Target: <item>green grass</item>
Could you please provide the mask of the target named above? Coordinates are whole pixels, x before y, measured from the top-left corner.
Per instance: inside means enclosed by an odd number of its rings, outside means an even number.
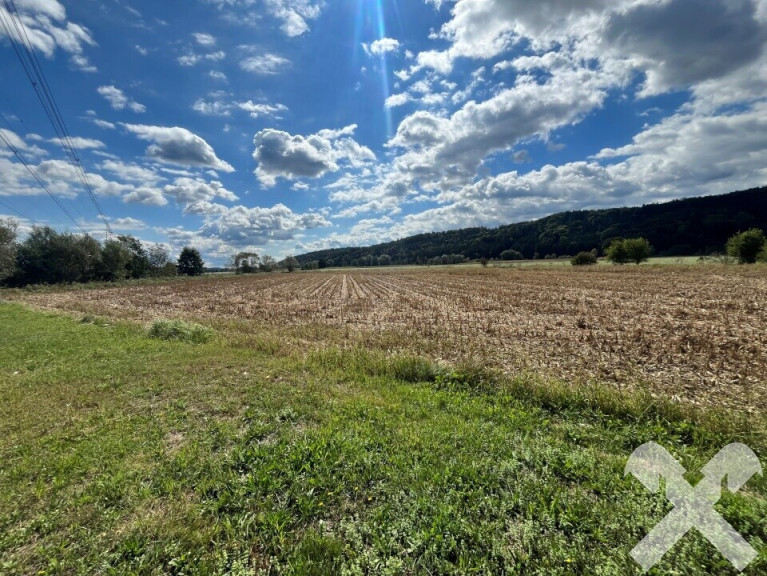
[[[704,415],[637,397],[624,398],[598,388],[576,390],[526,374],[510,381],[473,366],[438,368],[422,359],[351,348],[303,348],[275,342],[272,334],[242,340],[227,332],[205,344],[149,338],[142,326],[71,318],[0,303],[0,574],[640,574],[628,551],[670,510],[664,496],[651,494],[623,472],[628,456],[639,444],[652,440],[663,444],[694,474],[726,443],[744,441],[762,456],[767,444],[762,423]],[[767,482],[756,477],[738,494],[725,493],[717,508],[761,553],[744,574],[760,574],[767,570]],[[729,564],[698,533],[690,533],[664,559],[652,574],[736,574]]]
[[[171,320],[161,319],[153,322],[148,331],[149,337],[165,340],[176,340],[201,344],[209,342],[215,335],[215,331],[208,327],[196,323],[179,320]]]

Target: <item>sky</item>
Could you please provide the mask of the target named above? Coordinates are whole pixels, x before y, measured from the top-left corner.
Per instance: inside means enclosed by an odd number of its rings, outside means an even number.
[[[176,254],[185,244],[199,249],[208,265],[220,265],[238,251],[253,251],[278,257],[332,247],[370,245],[419,233],[475,226],[495,226],[538,218],[565,210],[630,206],[767,185],[767,0],[58,0],[0,0],[0,87],[0,132],[13,149],[0,142],[0,217],[16,218],[23,236],[34,224],[106,238],[99,207],[115,234],[132,234],[149,245],[160,242]],[[8,38],[19,21],[38,60],[95,197],[83,186]],[[51,193],[52,199],[23,165],[20,156]]]

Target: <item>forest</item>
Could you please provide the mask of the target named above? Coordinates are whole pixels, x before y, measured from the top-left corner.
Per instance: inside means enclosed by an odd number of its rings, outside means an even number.
[[[767,186],[723,195],[698,197],[636,207],[563,212],[533,221],[516,223],[494,228],[472,228],[422,234],[368,247],[339,248],[308,253],[295,257],[303,265],[316,261],[321,268],[335,266],[374,266],[382,263],[398,265],[434,263],[444,255],[461,255],[468,259],[536,259],[564,257],[595,249],[601,254],[616,239],[642,237],[651,242],[657,256],[687,256],[723,253],[728,239],[734,234],[754,227],[767,229]]]

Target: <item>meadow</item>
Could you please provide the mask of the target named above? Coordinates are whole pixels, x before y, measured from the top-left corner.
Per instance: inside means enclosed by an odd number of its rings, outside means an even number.
[[[652,494],[623,472],[630,453],[643,442],[658,441],[684,465],[694,483],[702,466],[727,442],[744,441],[765,461],[766,271],[763,267],[663,265],[634,267],[445,268],[287,273],[2,292],[0,300],[0,574],[641,574],[629,551],[671,508],[663,493]],[[744,574],[767,571],[767,481],[757,476],[736,494],[725,491],[716,508],[760,553]],[[735,574],[735,569],[695,530],[668,553],[652,574]]]

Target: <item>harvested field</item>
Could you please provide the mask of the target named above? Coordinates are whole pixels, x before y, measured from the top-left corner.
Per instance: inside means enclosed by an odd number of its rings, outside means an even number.
[[[297,336],[303,326],[324,326],[351,345],[377,346],[394,352],[406,350],[449,362],[479,362],[511,373],[530,370],[576,384],[592,381],[608,383],[622,389],[638,389],[691,403],[757,411],[767,406],[767,270],[760,268],[691,266],[683,267],[623,267],[527,269],[416,269],[278,274],[209,278],[160,284],[37,293],[16,293],[15,297],[36,306],[143,321],[160,317],[243,321],[254,330],[267,324]]]

